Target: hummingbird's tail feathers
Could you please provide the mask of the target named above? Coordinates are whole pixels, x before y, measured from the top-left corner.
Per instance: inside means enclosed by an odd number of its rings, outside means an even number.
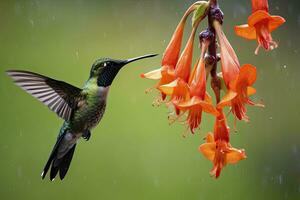
[[[73,145],[73,146],[68,152],[62,159],[61,164],[60,162],[59,175],[61,180],[63,180],[68,171],[70,165],[72,160],[73,155],[75,150],[76,144]]]
[[[76,144],[76,143],[71,146],[69,150],[69,148],[65,146],[64,141],[65,134],[63,134],[58,137],[56,144],[55,144],[53,149],[47,162],[41,175],[43,180],[44,179],[51,166],[50,175],[50,180],[53,181],[58,173],[59,172],[60,179],[63,180],[68,171],[75,150]],[[65,150],[63,152],[59,152],[61,148]]]
[[[75,149],[76,145],[75,143],[72,147],[63,157],[59,158],[55,157],[53,160],[51,167],[50,175],[50,179],[52,182],[55,178],[58,172],[59,172],[59,176],[61,180],[63,180],[68,171]]]
[[[61,160],[53,160],[51,167],[50,174],[50,180],[53,181],[54,181],[55,178],[59,170],[59,166],[57,166],[60,161]],[[56,163],[56,167],[55,165]]]
[[[42,179],[44,179],[51,165],[52,161],[53,161],[55,156],[56,156],[58,148],[64,136],[65,135],[60,135],[57,140],[56,144],[54,146],[52,151],[46,164],[41,175],[42,177]]]

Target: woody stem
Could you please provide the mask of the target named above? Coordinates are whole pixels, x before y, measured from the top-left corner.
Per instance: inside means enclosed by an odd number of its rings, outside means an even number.
[[[211,10],[216,7],[218,7],[218,3],[217,0],[210,0],[209,3],[210,5],[208,15],[208,26],[209,30],[213,33],[213,37],[212,41],[209,46],[207,54],[212,58],[213,58],[213,62],[211,65],[211,72],[210,70],[211,78],[211,86],[215,94],[217,103],[220,102],[220,94],[221,84],[220,80],[217,75],[217,64],[218,60],[217,55],[217,51],[216,32],[213,25],[214,18],[213,18]]]

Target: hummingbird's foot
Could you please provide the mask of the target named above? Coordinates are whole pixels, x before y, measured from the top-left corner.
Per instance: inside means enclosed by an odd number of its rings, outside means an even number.
[[[91,136],[91,132],[88,130],[87,130],[82,134],[83,140],[84,138],[87,142],[89,140]]]

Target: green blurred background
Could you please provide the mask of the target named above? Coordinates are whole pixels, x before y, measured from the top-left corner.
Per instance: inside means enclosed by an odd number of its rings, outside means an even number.
[[[87,199],[124,200],[147,199],[197,200],[218,199],[222,200],[249,199],[300,199],[300,93],[299,84],[300,69],[298,65],[300,24],[299,1],[270,1],[270,9],[272,14],[280,14],[288,21],[272,35],[279,43],[279,48],[267,54],[262,50],[258,56],[253,55],[257,42],[248,42],[235,36],[233,32],[233,25],[245,23],[251,10],[250,0],[220,0],[220,4],[225,16],[224,30],[236,51],[241,63],[251,63],[257,66],[259,76],[255,86],[258,92],[254,99],[258,101],[263,100],[266,109],[249,107],[250,123],[237,123],[238,133],[232,135],[232,144],[236,147],[246,149],[248,159],[236,165],[226,167],[217,181],[208,175],[213,165],[199,153],[197,149],[206,133],[212,130],[214,118],[204,115],[201,130],[194,135],[183,139],[184,126],[177,124],[168,126],[166,107],[154,108],[150,105],[157,93],[145,94],[144,90],[152,86],[154,82],[140,79],[139,74],[159,67],[161,56],[132,64],[123,70],[114,82],[109,95],[107,112],[100,125],[95,129],[90,142],[80,141],[66,179],[62,182],[57,179],[53,182],[47,180],[41,181],[40,174],[51,150],[62,122],[57,116],[36,100],[14,85],[4,72],[7,69],[24,69],[44,74],[57,79],[61,79],[80,87],[88,77],[91,64],[99,57],[128,58],[149,53],[157,53],[162,54],[178,22],[185,10],[193,1],[167,0],[134,0],[89,1],[79,0],[68,1],[10,0],[1,0],[0,5],[0,72],[1,111],[0,122],[0,199]],[[233,121],[231,117],[229,126],[233,127]],[[206,21],[200,28],[206,28]]]

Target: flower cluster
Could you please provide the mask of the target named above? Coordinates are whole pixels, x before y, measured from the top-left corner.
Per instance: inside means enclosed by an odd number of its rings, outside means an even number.
[[[236,120],[241,120],[248,121],[247,110],[247,106],[263,106],[253,102],[249,97],[257,92],[253,87],[257,76],[256,67],[250,64],[240,65],[238,58],[234,50],[225,35],[222,28],[223,18],[223,14],[218,5],[216,0],[210,0],[209,2],[203,1],[199,1],[190,6],[180,21],[163,55],[161,68],[152,71],[141,75],[144,78],[159,80],[155,87],[161,94],[155,102],[155,104],[159,104],[164,103],[174,111],[170,113],[169,118],[172,122],[184,118],[187,127],[193,135],[200,126],[203,112],[207,113],[215,117],[214,133],[208,133],[206,137],[206,142],[199,147],[199,151],[209,160],[213,162],[213,168],[211,171],[211,175],[218,179],[223,167],[227,164],[234,164],[246,158],[245,151],[234,148],[230,143],[230,131],[223,109],[229,107]],[[252,39],[257,37],[259,44],[268,50],[278,45],[272,40],[270,32],[274,30],[276,26],[283,22],[282,18],[275,16],[271,16],[267,13],[268,9],[268,4],[267,0],[252,0],[254,13],[250,16],[248,25],[236,26],[235,30],[237,34],[244,37],[251,36]],[[200,23],[206,16],[210,26],[199,34],[199,40],[200,54],[193,68],[192,67],[195,34]],[[181,52],[181,48],[185,26],[188,18],[192,14],[192,30],[185,46]],[[207,90],[207,79],[211,76],[211,86],[217,102],[213,101]],[[217,65],[220,60],[221,65],[221,69],[218,74]],[[220,54],[216,54],[219,46]],[[264,18],[265,14],[269,17]]]

